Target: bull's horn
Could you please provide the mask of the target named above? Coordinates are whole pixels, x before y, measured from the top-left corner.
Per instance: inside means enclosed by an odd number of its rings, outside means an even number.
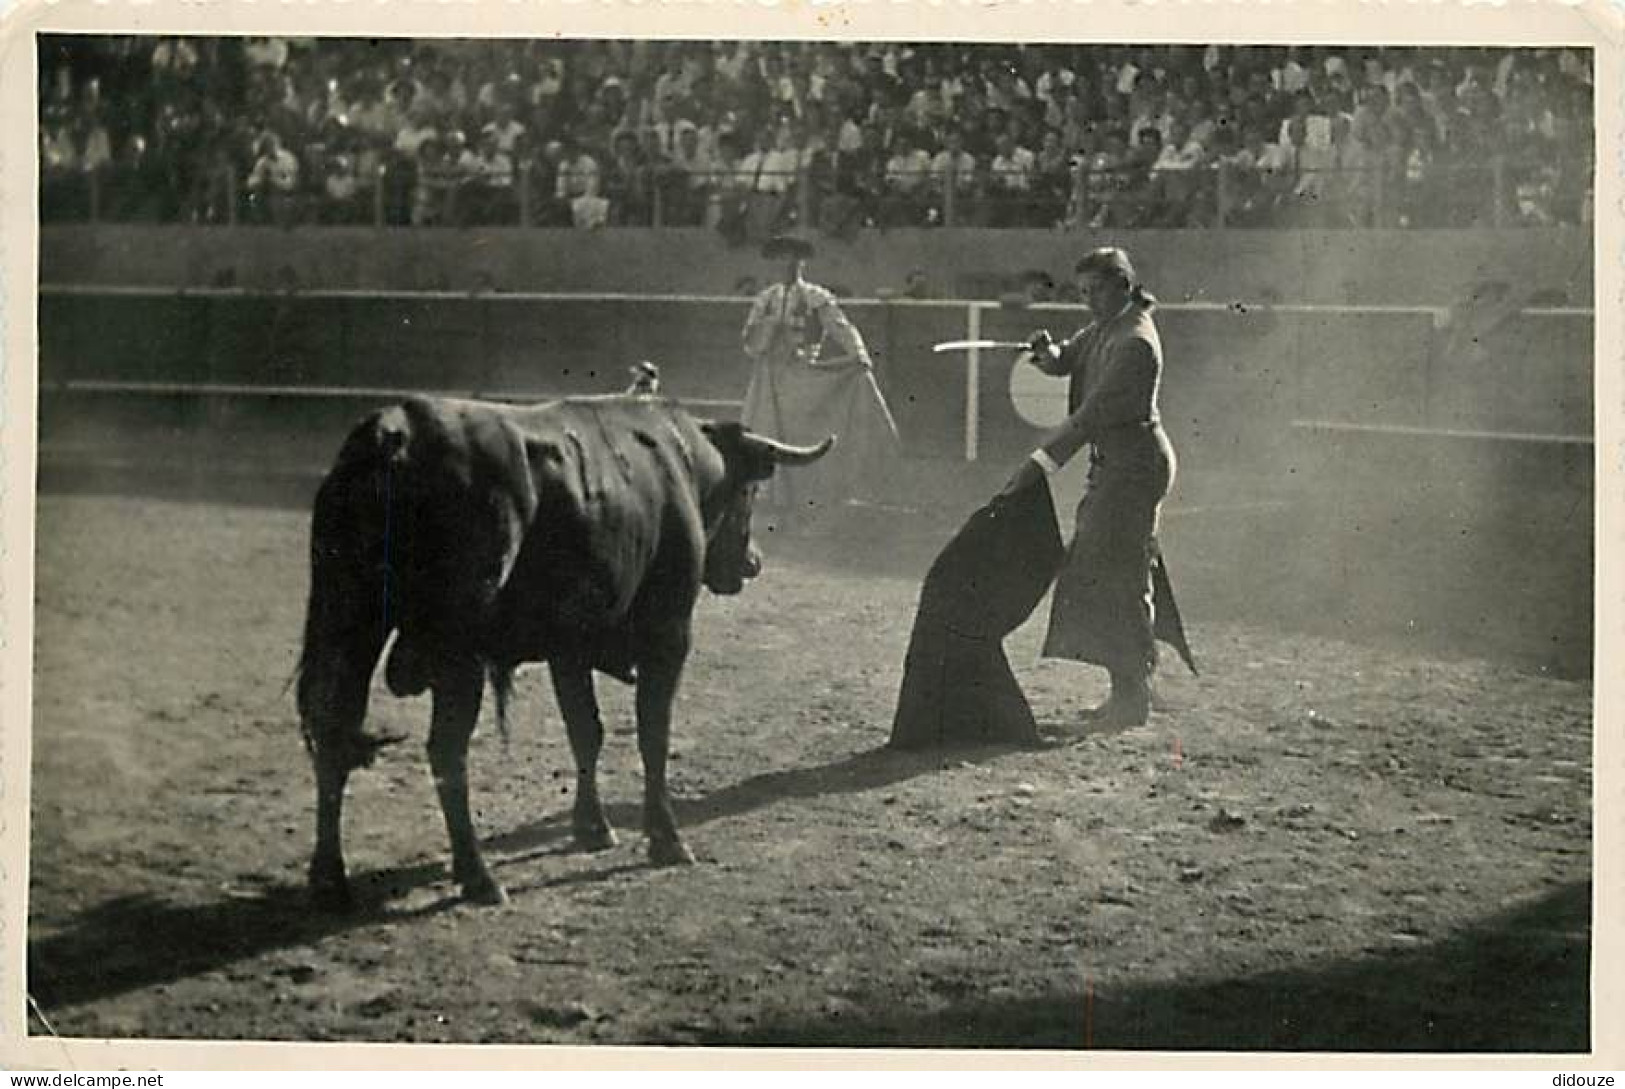
[[[810,464],[824,457],[836,443],[836,435],[832,434],[814,446],[797,446],[784,443],[777,440],[758,435],[752,436],[770,452],[776,463],[793,466]]]

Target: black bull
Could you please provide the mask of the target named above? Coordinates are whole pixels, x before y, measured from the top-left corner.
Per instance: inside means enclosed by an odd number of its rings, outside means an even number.
[[[702,585],[720,594],[736,594],[759,567],[750,536],[751,496],[778,464],[806,464],[825,454],[834,438],[810,449],[785,446],[732,424],[698,421],[672,402],[650,396],[616,396],[521,407],[416,398],[375,412],[352,431],[316,497],[312,523],[310,592],[298,682],[298,707],[317,782],[317,833],[309,880],[318,905],[341,908],[351,903],[339,833],[344,791],[350,771],[368,764],[383,740],[363,730],[370,681],[388,639],[396,634],[385,677],[396,696],[433,692],[428,754],[451,845],[454,877],[469,900],[500,903],[505,895],[483,861],[469,812],[466,757],[489,675],[502,713],[514,671],[523,662],[547,661],[579,774],[571,829],[583,848],[604,849],[615,841],[598,796],[596,766],[604,735],[591,672],[596,669],[636,684],[636,718],[645,779],[644,820],[650,858],[659,865],[693,860],[675,824],[666,783],[671,708],[690,645],[692,612]]]

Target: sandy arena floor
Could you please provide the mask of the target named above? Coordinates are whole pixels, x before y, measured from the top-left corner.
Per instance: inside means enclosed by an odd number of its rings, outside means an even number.
[[[1012,639],[1012,658],[1053,745],[909,755],[884,752],[918,585],[917,574],[840,570],[812,543],[776,551],[764,576],[739,599],[701,601],[695,652],[678,709],[674,786],[697,868],[647,868],[636,808],[641,788],[627,689],[601,682],[611,732],[602,783],[623,843],[601,856],[571,853],[566,828],[572,765],[543,672],[522,674],[510,752],[486,722],[472,752],[478,823],[514,902],[502,911],[460,905],[445,870],[445,838],[419,744],[396,747],[351,786],[347,850],[368,908],[349,920],[310,915],[302,903],[314,794],[288,691],[306,590],[306,517],[301,511],[52,495],[40,501],[29,948],[30,990],[62,1035],[350,1040],[1369,1050],[1570,1050],[1588,1044],[1591,688],[1479,661],[1440,661],[1189,615],[1205,676],[1166,671],[1160,710],[1146,729],[1086,734],[1071,724],[1104,686],[1090,669],[1037,661],[1038,621]],[[378,691],[375,725],[425,736],[427,701],[397,701]]]

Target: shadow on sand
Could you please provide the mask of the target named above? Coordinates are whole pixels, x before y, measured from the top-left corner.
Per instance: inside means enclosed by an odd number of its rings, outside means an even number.
[[[1575,1052],[1589,1049],[1591,885],[1583,881],[1565,884],[1532,903],[1500,913],[1434,944],[1234,979],[1117,986],[1040,997],[970,1000],[927,1011],[895,1009],[876,999],[877,1016],[861,1010],[847,1017],[788,1018],[761,1024],[744,1035],[714,1036],[697,1042],[720,1046],[912,1047],[1266,1051]]]
[[[204,973],[269,951],[306,945],[349,929],[437,913],[458,902],[451,897],[410,910],[390,905],[412,890],[444,879],[445,867],[436,863],[353,874],[351,879],[358,909],[344,916],[315,912],[308,906],[304,886],[276,885],[254,896],[234,896],[199,904],[175,904],[147,896],[117,897],[89,908],[60,933],[28,944],[28,989],[46,1012]]]
[[[673,805],[680,828],[689,829],[712,821],[738,816],[774,804],[810,798],[862,793],[963,764],[986,764],[1029,749],[1009,744],[964,746],[912,752],[880,748],[858,752],[824,765],[763,773],[697,798],[674,798]],[[491,850],[506,852],[533,850],[568,833],[569,813],[561,812],[490,838],[486,843]],[[617,829],[630,830],[641,828],[641,804],[624,802],[605,805],[606,814]]]
[[[50,1011],[193,976],[278,949],[309,945],[343,931],[442,912],[460,902],[450,895],[423,906],[404,908],[398,903],[411,892],[448,880],[446,864],[436,862],[351,874],[358,909],[350,915],[323,914],[309,908],[303,885],[276,885],[255,896],[231,897],[200,904],[179,905],[148,897],[119,897],[91,907],[58,934],[28,943],[28,989],[49,1015]],[[825,765],[764,773],[697,799],[677,801],[679,824],[689,828],[790,800],[867,791],[965,762],[980,763],[1019,751],[1007,746],[981,746],[924,753],[901,753],[883,749],[860,752]],[[568,852],[569,815],[563,812],[484,840],[498,874],[539,856]],[[596,870],[512,889],[519,895],[534,888],[590,883],[610,875]],[[610,818],[621,829],[640,828],[641,812],[637,806],[611,806]],[[614,872],[641,868],[627,865]]]

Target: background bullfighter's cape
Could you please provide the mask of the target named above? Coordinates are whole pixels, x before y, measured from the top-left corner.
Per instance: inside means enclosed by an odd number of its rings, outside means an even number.
[[[793,482],[778,473],[763,486],[762,500],[773,507],[793,504],[804,513],[842,504],[849,499],[872,495],[901,454],[897,428],[870,369],[858,364],[811,365],[792,359],[773,358],[755,366],[742,411],[742,420],[751,430],[786,442],[819,441],[831,434],[839,436],[836,446],[819,464],[799,470]]]
[[[1001,640],[1027,620],[1055,579],[1066,553],[1047,481],[1041,481],[1009,497],[997,498],[975,512],[934,561],[923,584],[889,743],[892,748],[913,749],[955,742],[1032,741],[1039,737],[1032,711],[1010,668]],[[1196,670],[1160,550],[1153,564],[1154,627],[1157,638],[1173,646],[1192,671]]]

